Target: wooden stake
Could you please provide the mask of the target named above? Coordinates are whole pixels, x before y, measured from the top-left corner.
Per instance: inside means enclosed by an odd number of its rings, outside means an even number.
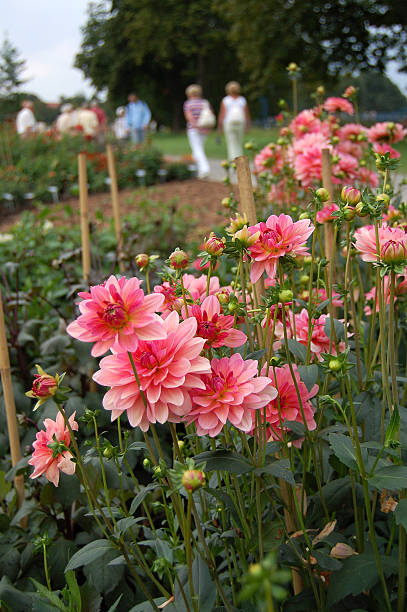
[[[10,364],[5,325],[2,297],[0,287],[0,370],[6,413],[9,439],[12,464],[13,468],[21,458],[21,451],[18,430],[14,397],[12,384]],[[14,477],[14,484],[17,494],[18,504],[20,507],[24,499],[24,478],[21,474]]]
[[[236,164],[237,176],[240,198],[240,202],[241,212],[246,215],[249,225],[255,225],[257,222],[257,215],[255,206],[249,161],[247,156],[239,156],[234,160]],[[257,304],[260,304],[261,297],[265,292],[264,283],[262,277],[255,283],[254,287]]]
[[[325,148],[322,151],[322,179],[323,187],[327,189],[329,193],[331,202],[333,197],[333,189],[331,165],[330,153],[329,149]],[[324,223],[324,234],[325,256],[328,261],[331,261],[334,247],[333,242],[334,232],[333,223],[329,222]]]
[[[80,200],[80,214],[81,230],[83,279],[88,282],[91,266],[89,229],[88,208],[88,195],[87,180],[86,157],[86,153],[80,153],[78,156],[79,190]]]
[[[119,262],[119,272],[124,273],[125,269],[123,257],[123,243],[121,231],[120,209],[119,204],[119,198],[117,180],[113,150],[111,145],[109,143],[106,148],[107,154],[108,170],[110,179],[110,188],[112,201],[113,213],[118,252]]]

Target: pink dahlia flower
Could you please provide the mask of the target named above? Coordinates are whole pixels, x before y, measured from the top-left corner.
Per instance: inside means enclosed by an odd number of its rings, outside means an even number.
[[[352,142],[360,141],[361,137],[367,139],[368,131],[363,125],[354,123],[348,123],[341,127],[338,131],[338,136],[343,140],[348,140]]]
[[[350,115],[354,114],[353,104],[346,99],[339,97],[330,97],[326,99],[323,105],[324,110],[331,113],[339,111],[340,112],[344,112]]]
[[[183,281],[185,289],[189,297],[195,302],[201,302],[206,297],[207,283],[207,276],[203,274],[197,278],[192,275],[188,274],[183,274]],[[211,276],[210,280],[209,295],[213,295],[217,293],[220,289],[219,278],[215,276]]]
[[[342,352],[345,350],[345,344],[342,340],[336,347],[334,343],[333,344],[330,352],[330,339],[324,331],[325,326],[328,315],[321,314],[319,318],[312,319],[310,348],[311,355],[319,361],[324,361],[320,353],[329,353],[336,355],[337,351]],[[307,309],[302,309],[300,313],[295,315],[295,330],[296,332],[295,339],[306,347],[308,345],[309,337],[309,318]]]
[[[81,292],[78,296],[84,299],[79,304],[81,315],[67,327],[67,332],[76,339],[86,342],[95,342],[91,352],[94,357],[100,356],[111,349],[117,352],[134,350],[140,340],[151,340],[165,338],[165,332],[162,326],[162,319],[154,312],[159,311],[164,300],[163,296],[154,294],[145,296],[143,291],[140,287],[141,281],[136,278],[127,279],[123,277],[119,279],[112,275],[104,284],[90,287],[90,292]]]
[[[321,131],[321,121],[317,117],[313,109],[305,109],[298,114],[291,122],[289,126],[296,138],[300,138],[308,133],[317,132]]]
[[[340,209],[339,208],[335,203],[331,203],[326,205],[321,209],[321,210],[317,212],[317,222],[322,224],[327,222],[331,222],[335,219],[332,217],[332,213]]]
[[[276,389],[272,386],[270,378],[257,375],[258,362],[254,360],[243,360],[240,354],[236,354],[220,359],[213,359],[211,363],[211,374],[201,376],[205,387],[191,390],[192,409],[187,416],[187,424],[194,422],[199,436],[204,435],[215,437],[228,421],[237,428],[246,432],[250,431],[252,427],[252,411],[261,408],[276,397],[277,393]]]
[[[283,366],[269,369],[268,376],[271,378],[272,384],[277,390],[277,394],[275,398],[265,406],[266,419],[268,424],[267,431],[267,439],[283,440],[283,432],[289,431],[289,427],[282,427],[283,421],[296,421],[304,424],[304,420],[296,389],[288,364]],[[302,407],[307,427],[311,431],[317,427],[314,418],[315,409],[310,400],[318,393],[318,385],[314,385],[310,391],[301,379],[296,365],[293,364],[294,375],[298,388],[300,394]],[[252,433],[254,432],[255,424],[255,415],[252,413]],[[268,366],[264,366],[261,374],[265,374]]]
[[[253,261],[251,272],[251,281],[256,282],[264,272],[273,279],[276,274],[277,265],[279,258],[286,255],[297,256],[308,255],[307,247],[304,243],[312,233],[314,228],[309,219],[301,220],[296,222],[288,215],[282,214],[278,216],[272,215],[264,222],[259,223],[254,226],[249,227],[249,231],[253,234],[260,231],[260,236],[253,246],[249,248],[250,255]]]
[[[72,476],[75,472],[75,463],[71,460],[73,456],[69,449],[71,439],[68,427],[65,426],[65,421],[60,411],[56,418],[56,422],[48,418],[44,420],[45,431],[41,430],[36,435],[36,440],[33,444],[34,451],[32,456],[28,463],[34,467],[34,471],[29,478],[36,478],[43,475],[57,487],[59,483],[59,472],[61,471]],[[74,431],[78,431],[78,425],[75,420],[75,412],[68,418],[71,429]]]
[[[361,183],[369,186],[372,188],[376,188],[379,183],[379,178],[376,172],[370,170],[366,167],[360,167],[358,173],[358,179]]]
[[[242,346],[247,340],[246,334],[239,330],[233,328],[234,320],[234,316],[226,315],[221,314],[221,306],[218,298],[214,296],[208,296],[203,301],[201,305],[193,305],[188,308],[188,315],[194,317],[197,322],[197,336],[206,339],[205,348],[215,348],[223,346],[230,347],[235,347]],[[187,316],[183,307],[183,316]]]
[[[342,152],[337,151],[339,159],[337,163],[333,166],[333,183],[342,183],[347,180],[353,180],[356,178],[358,169],[358,159],[352,155]]]
[[[396,150],[388,144],[386,143],[374,142],[373,147],[374,152],[383,155],[389,152],[391,160],[392,159],[397,159],[401,157],[401,153]]]
[[[407,233],[402,229],[398,227],[390,227],[384,225],[378,229],[380,257],[384,260],[394,261],[394,263],[401,263],[406,258],[407,250]],[[370,225],[359,228],[355,231],[355,248],[361,255],[362,260],[369,262],[375,262],[378,258],[375,229],[374,225]],[[398,262],[391,258],[393,251],[396,258],[401,260]]]
[[[192,409],[188,391],[192,388],[205,388],[200,376],[210,371],[210,362],[205,358],[200,356],[205,340],[195,336],[197,327],[196,319],[190,318],[180,323],[178,314],[172,311],[162,323],[167,336],[164,340],[141,341],[132,355],[137,373],[147,405],[145,405],[127,353],[109,355],[100,361],[100,370],[93,375],[95,381],[102,385],[111,387],[104,396],[103,407],[111,412],[112,421],[126,411],[129,422],[134,427],[139,426],[142,431],[147,431],[151,423],[178,422]]]
[[[370,142],[392,143],[396,143],[403,140],[407,133],[407,129],[404,129],[400,123],[388,122],[379,122],[372,126],[368,131],[368,137]]]
[[[168,282],[169,281],[165,281],[160,285],[154,286],[154,293],[158,294],[163,296],[163,300],[162,304],[160,308],[160,312],[163,319],[165,319],[172,311],[180,312],[183,302],[182,296],[176,294],[176,285]]]

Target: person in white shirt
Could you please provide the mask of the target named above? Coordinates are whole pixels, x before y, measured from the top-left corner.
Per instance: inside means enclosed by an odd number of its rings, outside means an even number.
[[[92,138],[94,137],[97,131],[99,123],[96,114],[90,110],[88,104],[85,103],[77,112],[76,118],[76,122],[77,126],[79,125],[83,132],[85,137]]]
[[[71,132],[74,126],[73,121],[73,112],[72,114],[73,106],[68,103],[61,106],[61,113],[58,117],[56,121],[56,128],[58,132],[62,134],[66,134]]]
[[[127,126],[125,114],[125,107],[121,106],[116,109],[116,118],[114,122],[113,127],[114,134],[117,140],[122,143],[126,140],[129,134],[129,129]]]
[[[32,101],[28,100],[24,100],[22,103],[22,107],[17,115],[16,120],[16,125],[17,133],[22,136],[26,136],[31,134],[35,130],[36,122],[33,111],[33,105]]]
[[[250,125],[250,115],[246,99],[240,95],[241,87],[236,81],[232,81],[227,84],[225,88],[227,95],[222,101],[218,121],[218,128],[220,132],[223,129],[225,136],[227,148],[228,160],[231,161],[237,157],[243,155],[243,138],[245,129],[249,129]]]

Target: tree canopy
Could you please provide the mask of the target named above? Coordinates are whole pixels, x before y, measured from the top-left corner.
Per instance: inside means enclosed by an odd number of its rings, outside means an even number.
[[[17,93],[22,84],[26,82],[26,79],[22,79],[21,76],[25,69],[26,60],[19,59],[19,53],[16,47],[13,46],[7,36],[5,36],[2,46],[0,49],[0,97],[8,97]]]
[[[101,0],[90,5],[87,22],[82,30],[82,45],[75,62],[98,90],[107,88],[109,102],[113,105],[123,104],[132,89],[150,104],[155,118],[167,124],[173,118],[173,125],[180,125],[185,87],[192,82],[200,82],[206,95],[216,107],[224,92],[224,84],[231,79],[240,80],[245,86],[245,92],[252,102],[262,93],[276,99],[285,95],[289,87],[286,65],[293,61],[301,66],[302,79],[310,92],[320,82],[332,83],[341,75],[374,69],[382,72],[388,61],[396,57],[407,71],[407,12],[404,0],[327,0],[321,3],[310,0],[185,0],[162,0],[158,3],[151,0]]]

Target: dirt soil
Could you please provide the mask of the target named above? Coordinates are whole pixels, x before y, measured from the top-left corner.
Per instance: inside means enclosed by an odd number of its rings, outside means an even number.
[[[219,216],[216,211],[222,210],[221,200],[228,195],[232,188],[237,194],[237,186],[225,186],[223,183],[193,179],[184,181],[175,181],[150,187],[124,190],[119,193],[121,215],[131,214],[137,202],[143,199],[149,199],[166,202],[176,199],[181,208],[188,203],[192,208],[191,215],[202,231],[207,232],[214,226],[219,224]],[[110,193],[89,194],[88,199],[90,221],[94,219],[95,212],[100,210],[107,224],[112,216],[112,209]],[[67,220],[63,207],[68,206],[74,211],[69,223],[79,223],[79,198],[70,198],[57,205],[49,205],[52,211],[49,217],[56,224],[66,224]],[[0,219],[0,232],[5,232],[17,222],[21,215],[21,211]]]

